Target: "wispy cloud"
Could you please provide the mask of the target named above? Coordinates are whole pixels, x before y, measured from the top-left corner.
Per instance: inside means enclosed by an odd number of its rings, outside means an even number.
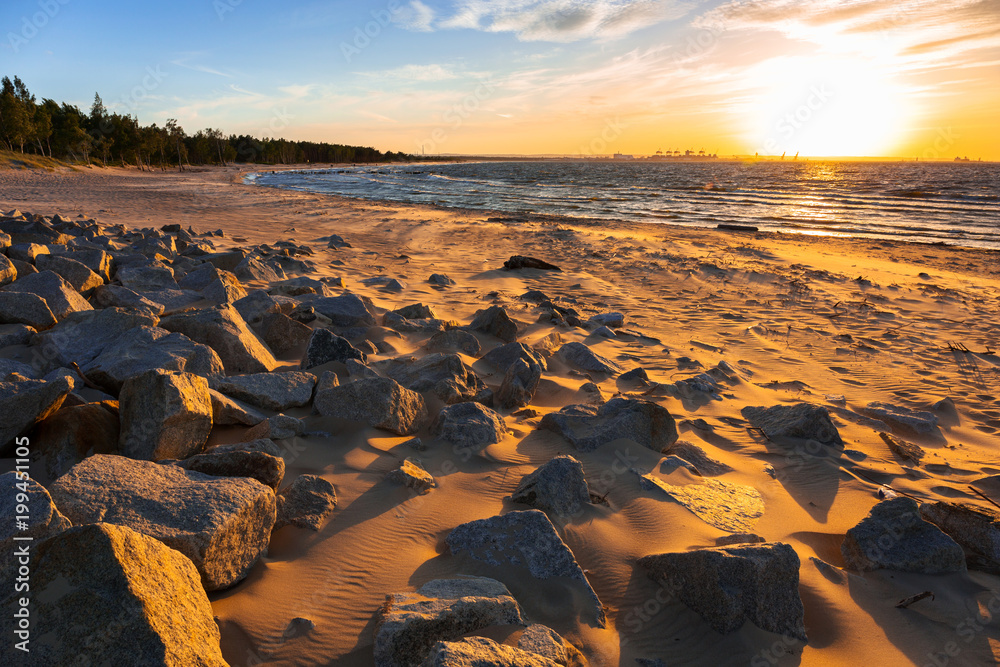
[[[426,65],[407,65],[389,70],[358,72],[359,76],[383,80],[419,82],[435,82],[455,79],[460,76],[452,67],[439,64],[430,64]]]
[[[194,71],[210,74],[226,78],[233,78],[232,74],[203,64],[191,61],[205,57],[205,54],[193,53],[185,53],[170,61],[170,64]]]
[[[393,16],[393,21],[398,25],[406,29],[417,32],[429,32],[433,30],[432,25],[435,17],[435,13],[433,9],[419,0],[412,0],[409,4],[402,7],[395,12]]]

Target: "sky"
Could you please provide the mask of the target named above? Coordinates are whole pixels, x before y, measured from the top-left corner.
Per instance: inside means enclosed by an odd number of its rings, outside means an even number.
[[[102,0],[4,0],[0,9],[0,75],[20,76],[36,96],[89,108],[96,91],[111,110],[134,115],[144,124],[176,118],[189,133],[212,126],[228,133],[352,144],[413,153],[605,155],[616,152],[640,155],[682,150],[732,155],[870,156],[1000,160],[1000,0],[498,0],[400,0],[352,1],[174,0],[170,2]]]

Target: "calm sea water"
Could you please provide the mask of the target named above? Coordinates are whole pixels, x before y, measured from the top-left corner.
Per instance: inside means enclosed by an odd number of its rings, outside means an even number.
[[[752,225],[764,230],[888,238],[1000,249],[1000,165],[991,163],[737,162],[565,162],[504,162],[370,167],[263,173],[250,178],[261,185],[374,200],[420,203],[512,213],[531,213],[713,227],[721,223]]]

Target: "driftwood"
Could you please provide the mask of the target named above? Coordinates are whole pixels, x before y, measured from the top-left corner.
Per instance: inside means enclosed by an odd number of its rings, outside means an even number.
[[[562,271],[559,267],[539,259],[531,257],[515,255],[504,263],[504,269],[509,270],[514,270],[526,268],[555,271]]]
[[[759,230],[757,226],[735,224],[725,223],[717,224],[717,230],[735,231],[742,232],[758,232]]]
[[[879,432],[878,434],[892,452],[901,458],[911,460],[918,465],[925,454],[923,449],[917,445],[895,437],[885,432]]]
[[[906,608],[912,604],[929,597],[934,601],[935,597],[931,591],[926,591],[921,593],[910,596],[897,603],[896,608]]]

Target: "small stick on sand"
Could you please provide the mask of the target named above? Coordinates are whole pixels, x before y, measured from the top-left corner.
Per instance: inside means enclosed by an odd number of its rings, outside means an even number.
[[[996,507],[1000,508],[1000,504],[999,504],[984,493],[974,487],[970,486],[968,488],[975,493]]]
[[[928,597],[932,600],[936,599],[934,595],[931,591],[926,591],[906,598],[897,603],[896,608],[906,608],[912,604]]]

